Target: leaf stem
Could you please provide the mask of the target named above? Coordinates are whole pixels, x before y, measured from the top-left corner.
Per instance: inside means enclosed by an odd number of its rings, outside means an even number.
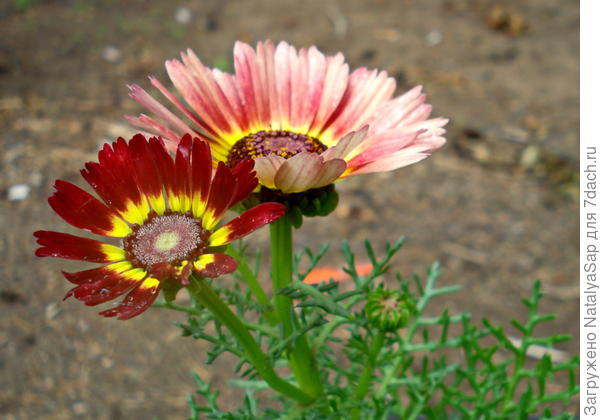
[[[276,315],[272,309],[271,301],[265,292],[260,283],[248,265],[243,255],[235,249],[234,245],[230,245],[227,249],[227,253],[234,258],[235,258],[238,263],[237,271],[256,298],[259,304],[269,308],[263,312],[264,317],[265,317],[271,326],[277,324]]]
[[[274,390],[295,400],[303,405],[308,405],[314,402],[315,398],[278,376],[274,370],[268,358],[257,343],[243,323],[216,294],[208,284],[206,284],[205,280],[193,274],[190,277],[190,282],[188,289],[193,298],[209,310],[222,324],[226,326],[235,337],[244,350],[245,356],[254,367],[258,373],[269,385]]]

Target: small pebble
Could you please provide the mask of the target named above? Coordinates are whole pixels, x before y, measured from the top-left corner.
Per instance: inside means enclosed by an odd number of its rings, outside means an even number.
[[[72,409],[75,415],[81,416],[82,415],[86,414],[88,410],[88,406],[83,402],[77,402],[72,405]]]
[[[425,37],[425,41],[428,46],[436,46],[440,44],[442,42],[443,38],[442,33],[436,30],[434,30],[428,33],[427,33]]]
[[[526,169],[530,169],[534,167],[540,160],[540,148],[534,145],[528,145],[522,152],[520,158],[520,165]]]
[[[175,18],[177,22],[184,25],[189,23],[192,19],[192,15],[191,10],[185,7],[179,7],[178,9],[177,7],[175,14]]]
[[[79,330],[84,333],[88,331],[90,327],[90,324],[83,320],[79,320],[77,325],[78,325]]]
[[[107,61],[113,63],[115,63],[119,61],[121,57],[121,52],[118,48],[109,45],[105,47],[102,53],[103,58]]]
[[[8,201],[21,201],[27,198],[31,191],[31,187],[26,184],[16,184],[8,188],[7,197]]]
[[[100,362],[101,366],[105,369],[109,369],[113,367],[114,365],[114,360],[105,356],[101,358]]]
[[[53,320],[61,311],[57,303],[52,303],[48,305],[47,305],[45,309],[45,315],[47,320]]]

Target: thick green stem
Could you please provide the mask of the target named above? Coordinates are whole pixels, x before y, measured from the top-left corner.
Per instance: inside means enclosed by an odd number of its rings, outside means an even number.
[[[377,359],[385,340],[385,332],[379,331],[375,337],[370,348],[367,363],[360,377],[355,393],[355,400],[358,401],[362,400],[367,394],[371,383],[373,379],[373,372],[376,365]],[[358,408],[353,411],[353,420],[360,420],[360,411]]]
[[[315,398],[309,395],[297,387],[289,383],[277,375],[272,366],[268,358],[265,354],[242,322],[202,279],[192,275],[190,278],[190,284],[188,288],[194,299],[208,309],[222,324],[226,326],[235,337],[244,350],[245,356],[254,367],[260,376],[269,384],[272,389],[297,401],[303,405],[308,405],[314,402]]]
[[[292,280],[293,263],[292,244],[292,224],[287,214],[270,225],[272,273],[273,288],[275,292],[290,284]],[[324,392],[317,363],[310,349],[306,336],[302,335],[296,339],[287,353],[289,364],[298,383],[303,391],[314,397],[322,396]],[[274,300],[278,316],[282,324],[285,339],[293,334],[299,327],[299,322],[293,308],[291,298],[276,293]]]
[[[236,250],[234,246],[230,245],[227,249],[227,253],[236,259],[238,263],[237,270],[243,280],[252,292],[260,304],[268,308],[270,308],[271,304],[270,300],[254,274],[247,264],[244,257]],[[277,321],[276,319],[276,315],[271,309],[268,309],[263,312],[264,317],[271,325],[275,325]]]

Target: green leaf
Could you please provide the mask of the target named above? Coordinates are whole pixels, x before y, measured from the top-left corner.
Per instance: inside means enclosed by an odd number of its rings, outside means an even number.
[[[303,307],[317,306],[332,314],[346,318],[350,318],[350,312],[336,302],[328,296],[320,292],[317,288],[302,282],[294,282],[286,287],[277,291],[276,293],[296,299],[304,299],[308,297],[309,298],[296,306]]]

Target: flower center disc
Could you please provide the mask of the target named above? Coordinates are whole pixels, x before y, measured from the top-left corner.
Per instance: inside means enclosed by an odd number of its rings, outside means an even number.
[[[128,237],[124,241],[125,249],[130,260],[136,265],[150,269],[153,265],[161,263],[173,263],[187,259],[194,255],[202,252],[206,248],[207,231],[203,229],[195,219],[182,214],[168,214],[160,216],[151,217],[147,222],[140,226]]]
[[[303,151],[320,154],[328,148],[317,139],[306,135],[283,131],[271,130],[273,131],[260,131],[247,136],[236,142],[229,152],[227,162],[229,166],[234,166],[245,158],[254,158],[266,156],[273,154],[280,156],[287,159]]]

